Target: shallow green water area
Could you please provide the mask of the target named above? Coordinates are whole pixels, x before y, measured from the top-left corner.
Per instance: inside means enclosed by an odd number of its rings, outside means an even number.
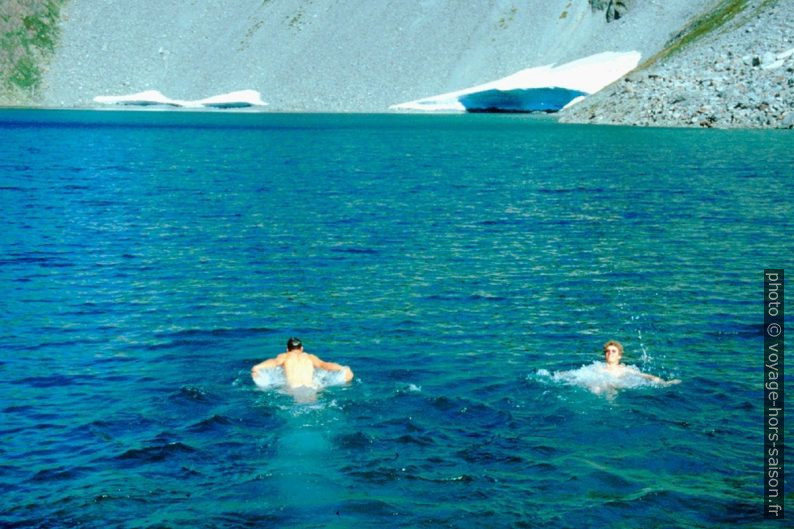
[[[562,126],[548,119],[505,115],[318,115],[5,110],[0,113],[0,412],[0,525],[8,527],[655,527],[762,527],[763,269],[792,267],[794,136],[784,131],[724,131]],[[249,375],[251,365],[280,352],[291,335],[301,336],[308,351],[352,367],[357,377],[351,385],[323,389],[312,403],[298,402],[282,391],[257,389]],[[658,376],[683,380],[675,386],[640,385],[607,397],[543,374],[574,370],[601,359],[601,345],[610,337],[624,342],[626,362]]]

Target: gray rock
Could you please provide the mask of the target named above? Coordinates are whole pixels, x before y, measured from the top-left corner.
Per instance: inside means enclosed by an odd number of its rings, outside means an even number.
[[[601,114],[606,121],[616,123],[713,127],[794,127],[794,53],[788,54],[794,40],[794,25],[789,13],[794,12],[794,0],[779,0],[773,3],[749,0],[745,13],[753,17],[737,17],[734,22],[707,36],[644,70],[642,77],[645,81],[636,83],[630,98],[613,99],[606,97],[599,100],[612,102],[608,112]],[[607,93],[618,91],[614,86],[606,89]]]

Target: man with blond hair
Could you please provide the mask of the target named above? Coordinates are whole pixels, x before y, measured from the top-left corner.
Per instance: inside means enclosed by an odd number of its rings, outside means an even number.
[[[638,375],[660,385],[671,385],[680,383],[681,381],[677,379],[666,381],[656,376],[641,372],[635,368],[630,368],[621,362],[624,350],[622,344],[615,340],[609,340],[603,346],[607,372],[615,376],[621,376],[630,372],[631,374]]]

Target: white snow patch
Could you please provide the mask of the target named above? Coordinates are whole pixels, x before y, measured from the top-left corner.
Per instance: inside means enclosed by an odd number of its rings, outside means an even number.
[[[557,66],[550,64],[526,69],[492,82],[452,92],[399,104],[391,105],[391,110],[427,111],[466,111],[459,97],[489,90],[509,90],[539,88],[564,88],[592,94],[600,90],[632,70],[639,64],[641,54],[635,50],[627,52],[602,52]]]
[[[240,108],[256,106],[264,106],[268,104],[262,100],[259,92],[254,90],[241,90],[197,100],[184,100],[168,98],[156,90],[148,90],[128,95],[116,96],[94,96],[94,101],[101,104],[139,106],[151,106],[158,105],[185,108]]]

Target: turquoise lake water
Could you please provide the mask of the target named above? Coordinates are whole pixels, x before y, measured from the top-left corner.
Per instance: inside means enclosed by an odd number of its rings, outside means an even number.
[[[794,265],[794,134],[787,131],[712,131],[558,125],[547,118],[501,115],[314,115],[6,110],[0,113],[0,527],[434,527],[617,528],[762,526],[763,508],[763,270]],[[282,351],[292,335],[301,337],[308,351],[354,368],[354,383],[326,388],[307,404],[278,389],[260,390],[250,379],[250,366]],[[611,337],[625,344],[625,362],[681,385],[638,384],[607,395],[565,381],[565,375],[602,359],[601,345]]]

